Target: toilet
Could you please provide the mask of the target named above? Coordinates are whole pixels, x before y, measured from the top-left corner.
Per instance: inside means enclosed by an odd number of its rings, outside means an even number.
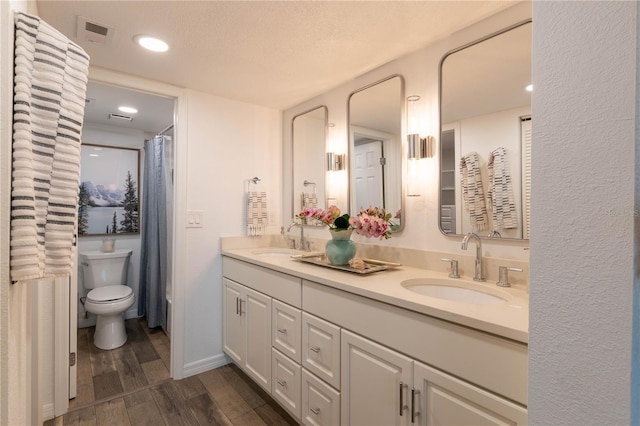
[[[126,342],[127,338],[124,322],[124,312],[133,305],[135,298],[131,287],[126,286],[129,260],[133,250],[118,250],[108,253],[97,251],[82,252],[79,254],[82,267],[84,288],[89,290],[84,305],[86,311],[96,315],[96,327],[94,337],[94,346],[104,350],[114,349],[121,346]]]

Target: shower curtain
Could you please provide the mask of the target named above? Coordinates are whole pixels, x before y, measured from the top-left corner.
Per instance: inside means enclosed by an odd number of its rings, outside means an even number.
[[[147,142],[145,146],[145,157],[142,198],[141,233],[140,294],[138,305],[138,316],[146,316],[149,328],[161,327],[166,330],[167,326],[167,304],[166,295],[168,256],[168,223],[167,218],[171,195],[169,189],[171,184],[167,177],[167,170],[165,152],[166,137],[162,136],[157,136]]]

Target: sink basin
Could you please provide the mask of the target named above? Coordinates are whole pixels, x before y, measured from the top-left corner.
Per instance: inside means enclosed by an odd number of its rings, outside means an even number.
[[[302,252],[294,249],[278,248],[265,248],[263,249],[258,249],[253,251],[252,254],[256,255],[277,256],[283,256],[288,257],[292,255],[302,253]]]
[[[510,295],[503,291],[478,285],[472,288],[474,284],[455,281],[451,280],[433,278],[419,278],[402,281],[400,284],[408,290],[419,294],[444,300],[476,304],[498,304],[506,302],[510,299]]]

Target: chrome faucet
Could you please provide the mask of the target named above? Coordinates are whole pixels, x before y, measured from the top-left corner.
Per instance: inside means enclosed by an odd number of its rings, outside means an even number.
[[[485,277],[483,276],[482,257],[482,246],[481,241],[478,235],[474,233],[469,233],[464,236],[462,241],[461,248],[466,251],[468,243],[470,239],[474,239],[476,244],[476,252],[475,267],[475,271],[473,279],[475,281],[485,281]]]
[[[290,231],[294,226],[298,226],[300,229],[300,241],[299,248],[300,250],[309,251],[311,250],[311,246],[310,241],[307,241],[304,234],[304,225],[296,222],[292,222],[287,228],[287,232],[291,232]],[[294,246],[293,248],[295,249],[295,240],[293,240]]]

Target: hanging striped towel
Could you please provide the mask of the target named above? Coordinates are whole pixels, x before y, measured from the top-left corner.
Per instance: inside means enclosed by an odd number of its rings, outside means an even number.
[[[487,165],[489,181],[488,198],[488,208],[492,210],[493,228],[518,228],[518,221],[512,186],[511,178],[508,165],[505,148],[499,147],[490,153],[489,159]]]
[[[72,250],[77,210],[80,161],[81,130],[84,116],[86,88],[88,77],[89,57],[81,48],[39,18],[22,13],[15,13],[15,45],[13,147],[10,261],[11,277],[13,281],[38,278],[69,276],[72,268]]]
[[[317,196],[315,193],[309,193],[303,192],[301,195],[301,203],[302,209],[307,208],[317,208],[318,201]]]
[[[479,158],[477,152],[472,152],[462,157],[460,161],[461,178],[461,189],[465,208],[469,213],[471,225],[474,231],[480,231],[488,229],[488,219],[484,192],[481,175]]]
[[[247,195],[247,235],[252,236],[259,236],[265,231],[268,223],[267,198],[267,192],[249,191]]]

